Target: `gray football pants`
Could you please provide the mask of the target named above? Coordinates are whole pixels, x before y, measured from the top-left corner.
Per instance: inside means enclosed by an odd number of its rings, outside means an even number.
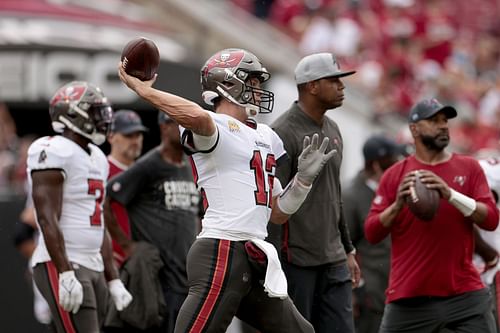
[[[75,314],[66,311],[62,309],[58,302],[58,290],[59,286],[58,279],[58,273],[53,262],[44,262],[36,265],[33,270],[33,277],[35,282],[41,293],[49,305],[57,333],[99,333],[108,305],[108,290],[103,272],[98,272],[73,264],[76,276],[83,288],[83,301],[78,312]]]
[[[263,277],[263,271],[252,265],[247,256],[243,242],[203,238],[195,241],[189,252],[187,260],[187,269],[189,288],[189,294],[180,310],[175,329],[175,333],[198,333],[203,332],[212,333],[225,332],[234,316],[249,324],[263,333],[273,332],[288,333],[314,332],[313,328],[300,314],[290,299],[269,298],[260,281]]]

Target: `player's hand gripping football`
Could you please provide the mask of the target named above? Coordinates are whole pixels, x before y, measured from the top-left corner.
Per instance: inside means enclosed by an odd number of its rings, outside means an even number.
[[[157,74],[155,74],[153,78],[151,80],[147,81],[142,81],[137,78],[126,73],[122,63],[120,60],[118,68],[118,75],[121,81],[126,85],[132,90],[136,92],[139,96],[140,95],[139,90],[142,88],[140,87],[144,87],[148,88],[152,86],[156,80],[157,76]]]
[[[83,289],[81,284],[76,277],[74,271],[70,270],[71,271],[66,271],[59,274],[59,303],[65,311],[72,312],[73,314],[77,313],[83,300]]]
[[[442,198],[449,200],[451,193],[450,188],[446,182],[442,178],[438,176],[434,173],[428,170],[420,170],[421,179],[422,183],[424,183],[428,189],[433,189],[437,190]]]
[[[115,279],[108,282],[108,288],[113,300],[117,310],[121,311],[129,305],[133,299],[132,295],[128,291],[125,287],[120,279]]]
[[[337,151],[334,149],[327,153],[325,153],[330,139],[326,136],[319,147],[319,134],[314,134],[311,141],[310,136],[305,136],[303,142],[303,149],[298,159],[298,165],[297,178],[302,184],[307,186],[311,185],[325,164]]]

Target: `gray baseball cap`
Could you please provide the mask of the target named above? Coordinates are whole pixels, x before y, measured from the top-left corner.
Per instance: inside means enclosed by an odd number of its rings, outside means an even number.
[[[354,74],[356,71],[341,71],[338,63],[335,57],[332,53],[317,53],[306,56],[300,60],[295,69],[295,80],[297,84],[301,84],[329,77],[342,77]]]
[[[437,99],[433,98],[434,99],[426,99],[421,101],[414,105],[410,111],[409,118],[409,122],[412,123],[418,122],[418,121],[430,118],[439,112],[443,111],[448,119],[454,118],[457,116],[457,112],[455,108],[451,106],[445,106],[440,103]]]

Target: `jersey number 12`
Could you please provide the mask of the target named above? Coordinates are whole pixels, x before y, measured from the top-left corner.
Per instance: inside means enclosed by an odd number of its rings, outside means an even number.
[[[250,162],[250,167],[254,172],[255,179],[257,191],[254,191],[255,199],[257,205],[264,205],[271,208],[272,196],[272,191],[274,183],[274,172],[273,168],[275,168],[276,164],[275,158],[273,154],[267,154],[265,161],[263,162],[260,150],[256,150],[253,152],[253,156]],[[267,179],[265,179],[264,169],[267,173]],[[268,190],[266,190],[266,180],[267,182],[267,186]]]

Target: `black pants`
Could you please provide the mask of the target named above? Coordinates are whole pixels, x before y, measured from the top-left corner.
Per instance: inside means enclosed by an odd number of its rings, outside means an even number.
[[[191,248],[187,260],[187,269],[189,288],[189,294],[180,311],[175,328],[175,333],[197,333],[201,332],[212,333],[225,332],[234,316],[249,324],[263,333],[277,332],[275,333],[314,333],[312,326],[302,317],[289,298],[283,300],[278,298],[271,298],[266,294],[260,281],[262,277],[261,272],[252,265],[247,256],[243,242],[214,239],[197,239]]]
[[[496,331],[492,310],[492,297],[488,288],[476,291],[470,292],[455,296],[449,297],[417,297],[395,301],[386,305],[379,333],[394,333],[399,332],[410,333],[432,333],[449,332],[472,333],[495,333]]]
[[[357,314],[354,318],[355,328],[356,333],[378,333],[382,319],[383,314],[384,304],[379,305],[374,303],[374,299],[371,294],[367,290],[366,285],[363,286],[353,289],[353,295],[356,299],[356,301],[353,300],[353,304],[356,304],[356,310],[352,310]]]
[[[335,265],[329,264],[320,266],[308,267],[301,267],[285,262],[284,267],[288,282],[288,288],[290,296],[302,315],[312,323],[316,333],[330,333],[334,332],[345,333],[354,333],[354,327],[352,305],[352,285],[350,272],[346,263]]]

